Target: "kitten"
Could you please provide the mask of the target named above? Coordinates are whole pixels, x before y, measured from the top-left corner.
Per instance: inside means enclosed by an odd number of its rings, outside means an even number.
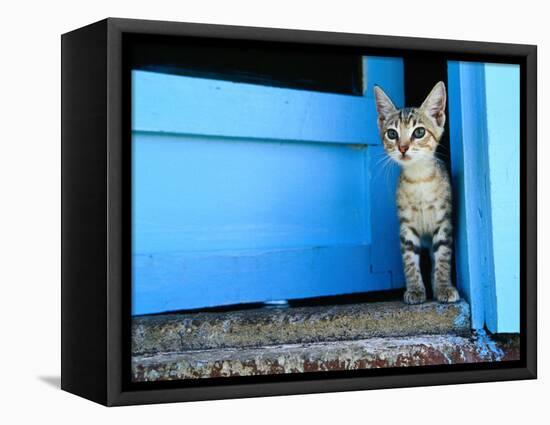
[[[452,209],[450,180],[444,165],[436,158],[435,153],[444,130],[445,119],[446,93],[444,82],[438,82],[420,107],[397,109],[382,89],[376,86],[374,90],[378,117],[378,126],[385,150],[388,156],[402,166],[396,195],[400,227],[401,248],[406,284],[404,302],[408,304],[417,304],[426,301],[426,292],[420,270],[419,258],[421,243],[427,242],[431,247],[433,271],[432,276],[432,284],[434,296],[439,302],[457,302],[460,296],[451,282],[452,232]]]

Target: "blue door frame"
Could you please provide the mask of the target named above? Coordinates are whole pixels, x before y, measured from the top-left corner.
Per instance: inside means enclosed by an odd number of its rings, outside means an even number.
[[[395,169],[382,169],[383,152],[378,136],[372,85],[381,84],[398,105],[402,105],[404,96],[402,60],[395,58],[365,57],[364,62],[366,80],[364,96],[349,96],[269,87],[138,71],[132,72],[133,200],[133,314],[144,314],[233,304],[313,297],[390,289],[403,286],[394,195],[397,174]]]
[[[455,201],[457,280],[461,293],[470,302],[473,328],[480,329],[485,327],[492,332],[519,332],[519,292],[520,288],[519,271],[519,211],[520,83],[519,66],[514,65],[467,62],[448,62],[448,77],[452,172]]]

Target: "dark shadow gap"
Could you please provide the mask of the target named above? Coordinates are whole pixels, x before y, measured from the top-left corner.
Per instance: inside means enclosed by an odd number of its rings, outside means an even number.
[[[352,304],[401,300],[404,289],[394,289],[392,290],[378,291],[370,292],[310,298],[287,300],[288,304],[279,308],[313,307]],[[204,308],[170,311],[146,315],[132,316],[135,317],[152,316],[168,314],[184,314],[204,312],[226,312],[248,310],[262,308],[275,308],[272,306],[268,306],[264,303],[253,303],[237,304]]]

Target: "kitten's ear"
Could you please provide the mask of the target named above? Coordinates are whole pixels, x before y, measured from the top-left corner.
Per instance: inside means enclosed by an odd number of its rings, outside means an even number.
[[[397,110],[393,103],[386,93],[378,86],[374,86],[375,102],[378,114],[378,126],[381,131],[384,122],[391,114],[397,111]]]
[[[433,88],[430,93],[422,104],[421,109],[430,117],[436,122],[439,127],[443,127],[445,123],[446,92],[445,85],[441,80]]]

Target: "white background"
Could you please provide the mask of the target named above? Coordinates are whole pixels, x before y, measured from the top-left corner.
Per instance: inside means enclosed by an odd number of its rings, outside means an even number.
[[[0,285],[0,421],[6,424],[29,423],[132,424],[193,423],[368,423],[372,424],[459,423],[540,423],[548,418],[549,394],[547,356],[550,348],[546,325],[550,310],[549,290],[545,287],[550,270],[539,267],[539,381],[531,381],[252,399],[107,409],[59,390],[60,324],[60,34],[109,16],[255,26],[539,44],[539,218],[539,253],[541,265],[547,263],[549,234],[547,189],[550,166],[545,163],[550,154],[545,127],[550,113],[547,83],[550,73],[548,54],[550,27],[544,1],[413,1],[409,0],[308,2],[295,0],[163,1],[25,1],[2,3],[0,27],[0,200]]]

